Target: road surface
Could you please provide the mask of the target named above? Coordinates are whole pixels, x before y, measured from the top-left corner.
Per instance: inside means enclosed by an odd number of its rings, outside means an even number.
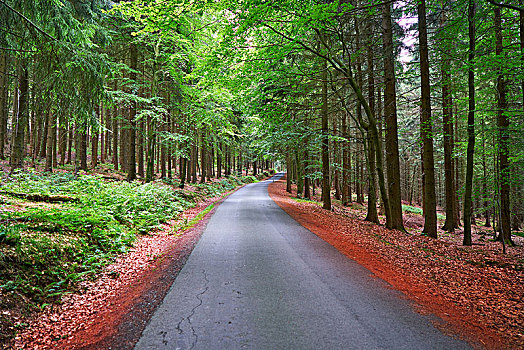
[[[292,219],[271,200],[267,193],[270,180],[246,186],[233,194],[217,208],[199,242],[162,303],[157,310],[144,331],[135,349],[390,349],[471,349],[468,344],[443,334],[432,325],[430,317],[416,313],[409,301],[405,300],[399,292],[389,289],[387,283],[371,276],[369,271],[343,255]]]

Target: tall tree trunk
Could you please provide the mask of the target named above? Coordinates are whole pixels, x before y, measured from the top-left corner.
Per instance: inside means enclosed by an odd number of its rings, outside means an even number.
[[[33,160],[34,163],[38,157],[39,157],[41,144],[40,140],[42,139],[43,131],[43,123],[44,123],[42,115],[38,115],[36,118],[36,133],[34,143],[34,147],[32,156]]]
[[[200,159],[201,167],[201,178],[200,183],[206,183],[207,171],[206,157],[207,153],[205,141],[205,131],[201,129],[201,150],[200,155],[201,161]]]
[[[425,220],[423,232],[433,238],[437,238],[437,225],[436,206],[435,183],[434,160],[431,108],[430,83],[429,60],[427,34],[426,15],[426,4],[425,0],[421,0],[418,5],[419,40],[421,79],[421,136],[423,144],[424,187],[424,216]]]
[[[452,104],[452,96],[451,75],[450,71],[451,67],[449,56],[450,52],[448,44],[446,41],[443,56],[443,60],[441,68],[442,80],[442,101],[443,123],[444,147],[445,196],[446,219],[442,229],[452,233],[457,226],[455,218],[455,207],[454,194],[455,190],[454,177],[454,163],[452,158],[453,150],[453,127]],[[447,24],[447,9],[444,8],[441,14],[441,28],[445,28]]]
[[[112,123],[111,116],[111,112],[109,108],[105,110],[105,116],[106,122],[105,120],[106,128],[105,137],[106,141],[106,145],[105,156],[107,162],[112,154],[112,138],[111,127]]]
[[[181,158],[180,180],[181,181],[179,187],[179,188],[183,189],[185,185],[186,178],[187,172],[187,167],[188,161],[186,157],[185,156]]]
[[[80,143],[80,170],[87,171],[87,146],[88,128],[86,124],[84,122],[79,133]]]
[[[128,150],[127,155],[128,159],[127,168],[127,180],[132,181],[136,179],[136,119],[137,101],[132,101],[129,111],[128,120],[129,128],[128,135]],[[131,82],[136,83],[137,79],[137,73],[138,65],[137,61],[138,59],[138,55],[136,45],[132,43],[130,46],[130,78]]]
[[[47,137],[46,146],[47,150],[46,153],[45,172],[53,172],[53,159],[55,155],[53,151],[53,139],[56,139],[56,135],[54,134],[56,119],[56,117],[50,109],[48,112],[48,121],[47,126],[48,130]]]
[[[13,142],[11,146],[10,165],[12,171],[16,169],[23,168],[24,164],[25,150],[25,131],[29,116],[28,100],[29,96],[29,72],[27,60],[22,58],[18,62],[19,66],[18,71],[18,98],[17,102],[18,108],[17,108],[13,124]]]
[[[216,159],[217,157],[217,167],[216,178],[219,179],[222,177],[222,164],[223,152],[223,148],[222,143],[218,143],[217,146]]]
[[[295,158],[297,173],[296,171],[297,185],[297,196],[298,198],[302,197],[304,188],[303,175],[302,168],[303,170],[303,168],[300,157],[300,151],[299,149],[295,149]]]
[[[140,120],[139,122],[138,133],[138,153],[137,157],[138,169],[138,174],[142,179],[145,177],[144,156],[145,149],[144,146],[144,120]]]
[[[509,149],[508,145],[509,141],[509,120],[507,114],[507,108],[506,83],[505,78],[502,72],[502,68],[499,69],[496,85],[497,93],[497,123],[499,131],[499,151],[498,155],[499,159],[500,187],[501,222],[502,238],[505,243],[513,244],[511,237],[511,219],[510,196],[510,176]],[[503,46],[502,27],[501,10],[498,6],[494,8],[495,16],[494,20],[495,24],[496,52],[499,62],[503,62]]]
[[[73,142],[75,137],[73,124],[72,126],[70,123],[68,126],[68,143],[67,158],[67,162],[68,164],[72,164],[73,160],[72,161],[72,156]]]
[[[292,193],[292,161],[291,157],[287,151],[286,153],[286,166],[287,170],[286,181],[286,190],[288,193]]]
[[[112,133],[113,149],[112,162],[114,166],[114,170],[118,170],[119,168],[119,153],[118,149],[119,139],[120,134],[119,131],[118,111],[118,107],[114,108],[112,121],[113,119],[112,128]]]
[[[345,113],[342,119],[342,135],[345,139],[342,150],[343,165],[342,184],[342,205],[347,206],[352,202],[351,193],[351,165],[350,142],[350,136],[348,132],[347,121],[348,117]]]
[[[468,9],[468,28],[469,44],[468,63],[469,67],[468,72],[468,97],[469,101],[468,122],[467,130],[468,134],[467,156],[465,185],[463,218],[464,222],[464,230],[463,245],[471,246],[472,242],[471,237],[471,222],[472,200],[473,165],[475,141],[474,121],[475,115],[475,80],[474,71],[475,49],[475,44],[476,40],[475,35],[475,18],[476,5],[474,0],[469,0]]]
[[[482,180],[484,209],[485,210],[484,214],[485,218],[485,227],[491,227],[490,218],[490,205],[488,200],[489,196],[488,194],[487,177],[488,176],[487,172],[486,155],[485,146],[485,142],[483,139],[483,154],[482,158],[483,174],[483,178]]]
[[[321,154],[322,152],[322,194],[323,208],[327,210],[331,210],[331,196],[330,192],[331,188],[330,181],[329,147],[328,110],[328,100],[327,91],[328,87],[327,76],[327,62],[323,60],[321,75],[322,85],[322,102],[321,111],[322,121],[321,125],[322,139]]]
[[[106,153],[106,142],[105,137],[106,135],[104,131],[105,117],[105,112],[104,107],[102,104],[100,107],[100,159],[100,163],[103,164],[105,163]]]
[[[368,137],[366,139],[368,145],[367,150],[368,155],[367,159],[368,163],[368,181],[369,185],[368,198],[368,204],[367,213],[365,221],[369,221],[375,223],[379,223],[377,208],[376,191],[376,173],[375,152],[376,154],[375,146],[368,133]]]
[[[0,159],[5,159],[4,150],[7,130],[8,106],[7,108],[8,100],[8,90],[9,86],[8,69],[7,54],[4,52],[0,52]]]
[[[520,39],[521,59],[521,70],[524,70],[524,11],[522,10],[520,11],[519,12],[519,33]],[[522,79],[521,82],[522,106],[523,111],[524,109],[524,79]],[[522,6],[524,2],[523,0],[519,0],[519,4],[522,8]]]
[[[67,138],[66,119],[63,113],[60,113],[59,118],[58,140],[59,144],[58,151],[60,155],[60,165],[64,165],[65,163],[66,154],[67,146]]]
[[[198,159],[197,161],[198,155],[197,140],[195,139],[191,146],[191,183],[197,183],[197,171]]]
[[[310,179],[308,175],[309,173],[308,165],[309,159],[309,154],[307,146],[307,142],[304,146],[305,147],[304,156],[304,198],[309,199],[311,198],[310,183]]]
[[[98,126],[93,125],[91,129],[91,168],[95,169],[97,167],[98,163],[98,157],[99,135],[99,130]],[[95,108],[95,113],[98,119],[99,117],[100,119],[100,112],[101,110],[99,105],[98,104]]]
[[[335,190],[335,196],[334,194],[335,199],[339,200],[341,199],[340,182],[340,172],[339,149],[338,144],[339,146],[339,141],[335,139],[332,143],[333,155],[334,168],[333,175],[333,186]],[[333,114],[332,123],[333,131],[333,135],[339,137],[338,130],[338,121],[336,115],[337,114]]]
[[[385,80],[384,97],[384,110],[386,129],[385,143],[387,166],[387,172],[388,192],[390,204],[391,219],[388,227],[394,229],[404,230],[402,213],[401,196],[400,166],[398,144],[397,110],[396,101],[396,89],[395,85],[396,81],[395,72],[395,63],[393,51],[393,38],[390,5],[390,2],[383,5],[382,23],[383,33],[383,44],[385,56],[384,61],[384,76]],[[370,47],[370,52],[375,48]]]

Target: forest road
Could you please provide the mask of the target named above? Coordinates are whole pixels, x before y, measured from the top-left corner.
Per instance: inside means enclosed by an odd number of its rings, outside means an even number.
[[[271,200],[266,190],[271,179],[248,185],[233,194],[222,203],[211,218],[203,235],[163,301],[148,324],[135,348],[140,349],[414,349],[471,349],[470,344],[444,335],[432,325],[433,316],[424,316],[415,312],[412,303],[403,298],[401,293],[388,288],[387,283],[371,276],[369,271],[340,253],[334,248],[300,225]]]

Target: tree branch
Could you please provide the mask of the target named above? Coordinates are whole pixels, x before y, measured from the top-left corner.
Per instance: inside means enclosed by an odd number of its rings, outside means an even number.
[[[486,0],[490,3],[496,6],[509,9],[515,10],[520,12],[520,11],[524,12],[524,8],[517,6],[508,4],[498,3],[494,0]]]
[[[9,9],[16,14],[33,27],[39,32],[46,37],[54,41],[58,40],[43,30],[29,19],[28,18],[5,2],[5,0],[0,0],[0,3],[7,7]]]

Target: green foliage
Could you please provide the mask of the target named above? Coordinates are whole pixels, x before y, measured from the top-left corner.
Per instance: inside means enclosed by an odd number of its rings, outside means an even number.
[[[405,212],[420,215],[424,214],[422,208],[415,207],[403,204],[402,206],[402,210]],[[443,215],[439,213],[437,213],[437,219],[440,220],[445,220],[445,215]]]
[[[404,212],[412,213],[422,215],[423,213],[421,208],[411,206],[407,205],[402,205],[402,208]]]
[[[194,206],[196,202],[206,197],[213,197],[230,190],[247,181],[234,177],[229,177],[219,182],[196,185],[196,192],[176,189],[166,184],[158,183],[141,184],[137,182],[106,182],[101,177],[83,175],[77,176],[67,173],[43,174],[32,172],[18,172],[2,183],[2,188],[20,193],[64,195],[78,197],[78,202],[55,205],[30,206],[24,211],[0,211],[0,287],[7,292],[18,293],[30,298],[35,305],[54,300],[75,288],[77,282],[93,274],[112,260],[115,255],[126,251],[133,242],[137,233],[144,234],[152,231],[160,224],[174,218],[183,210]],[[191,227],[214,206],[210,206],[183,228]]]

